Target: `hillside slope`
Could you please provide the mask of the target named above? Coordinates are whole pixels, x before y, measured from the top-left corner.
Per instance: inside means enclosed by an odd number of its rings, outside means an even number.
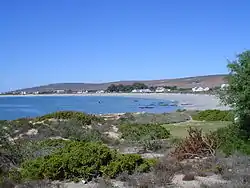
[[[39,91],[58,90],[98,90],[107,89],[108,86],[112,84],[122,84],[127,85],[132,84],[136,82],[140,82],[145,84],[149,86],[175,86],[183,88],[191,88],[196,86],[211,87],[209,88],[219,86],[224,83],[226,82],[225,79],[226,75],[205,75],[207,76],[203,76],[189,77],[172,79],[152,80],[142,80],[126,81],[122,81],[103,83],[59,83],[40,86],[36,87],[21,89],[22,91],[31,92]]]

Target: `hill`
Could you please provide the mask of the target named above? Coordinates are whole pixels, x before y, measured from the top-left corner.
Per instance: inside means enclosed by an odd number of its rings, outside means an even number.
[[[103,90],[107,89],[108,86],[112,84],[118,84],[129,85],[134,83],[137,82],[143,83],[149,86],[176,86],[182,88],[191,88],[197,86],[210,87],[210,88],[218,86],[226,82],[225,79],[226,75],[222,75],[209,75],[203,76],[189,77],[172,79],[150,80],[140,80],[120,81],[104,83],[58,83],[40,86],[29,88],[21,89],[21,91],[32,92],[39,91],[60,90]]]

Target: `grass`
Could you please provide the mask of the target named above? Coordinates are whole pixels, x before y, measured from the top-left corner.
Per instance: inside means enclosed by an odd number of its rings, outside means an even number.
[[[187,121],[189,122],[184,122],[173,124],[163,124],[162,126],[168,130],[169,130],[172,136],[175,137],[183,138],[187,136],[188,136],[188,134],[187,129],[190,127],[202,128],[202,129],[205,133],[208,132],[218,130],[216,129],[224,127],[230,124],[230,122],[225,122],[221,121],[215,122],[195,121]]]

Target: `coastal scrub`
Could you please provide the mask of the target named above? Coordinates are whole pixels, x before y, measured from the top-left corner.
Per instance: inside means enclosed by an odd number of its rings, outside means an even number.
[[[233,113],[232,111],[226,110],[218,110],[214,109],[216,110],[207,110],[201,111],[196,114],[192,115],[192,119],[194,120],[201,121],[233,121],[234,118]]]
[[[170,132],[166,129],[159,125],[149,124],[144,125],[140,124],[128,124],[124,125],[121,125],[119,128],[120,133],[121,131],[121,137],[126,140],[136,141],[140,141],[145,139],[146,138],[152,140],[162,139],[166,139],[169,138],[170,134]]]
[[[135,154],[120,154],[115,151],[110,149],[106,146],[100,143],[88,142],[80,142],[72,141],[65,146],[66,147],[60,149],[56,152],[48,156],[40,157],[34,160],[30,160],[25,162],[21,165],[21,175],[23,179],[28,180],[48,179],[53,180],[64,180],[68,179],[72,180],[76,180],[80,179],[89,180],[103,175],[108,177],[113,178],[117,176],[122,172],[126,172],[130,174],[136,171],[144,172],[148,171],[152,164],[152,160],[147,160],[140,157],[142,156]]]
[[[75,119],[82,122],[83,124],[88,125],[89,125],[94,122],[98,122],[102,121],[102,118],[92,115],[81,112],[71,111],[60,111],[56,112],[44,115],[44,116],[37,117],[35,120],[38,121],[43,121],[52,119],[63,120]]]

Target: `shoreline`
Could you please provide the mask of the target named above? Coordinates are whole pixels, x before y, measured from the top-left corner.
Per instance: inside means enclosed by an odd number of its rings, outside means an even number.
[[[114,96],[121,97],[130,97],[137,98],[154,99],[167,100],[172,101],[176,101],[178,102],[178,106],[184,109],[189,110],[199,110],[214,109],[225,110],[229,110],[230,108],[223,105],[221,105],[219,100],[216,96],[212,95],[202,94],[191,94],[169,93],[86,93],[84,94],[55,94],[33,95],[0,95],[0,97],[60,97],[75,96],[79,97],[80,96],[85,96],[83,97],[90,96],[101,96],[99,97],[105,96],[116,97]]]

